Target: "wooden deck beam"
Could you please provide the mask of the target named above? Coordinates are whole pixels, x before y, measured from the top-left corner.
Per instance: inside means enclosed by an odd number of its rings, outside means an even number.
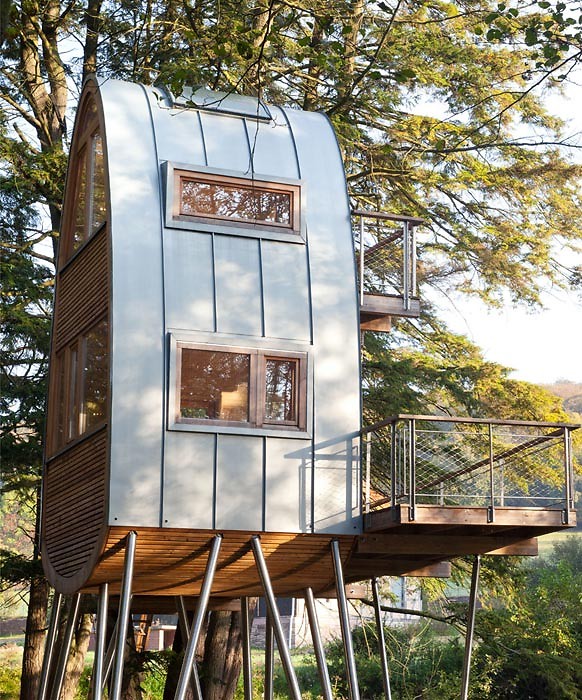
[[[414,535],[398,534],[372,534],[359,536],[355,553],[365,555],[405,555],[438,554],[450,556],[462,556],[472,554],[520,555],[536,556],[538,552],[537,538],[522,540],[514,537],[480,536],[465,535],[461,536],[449,535],[443,536],[418,534]]]

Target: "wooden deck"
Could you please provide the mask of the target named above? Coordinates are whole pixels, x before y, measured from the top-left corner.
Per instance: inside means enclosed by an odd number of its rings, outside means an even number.
[[[564,525],[562,510],[496,508],[494,522],[488,522],[488,509],[424,506],[416,506],[415,519],[411,520],[408,505],[371,512],[365,516],[365,534],[357,536],[337,536],[322,534],[262,533],[235,531],[222,532],[223,541],[212,591],[214,605],[222,605],[227,600],[241,597],[262,595],[262,589],[250,546],[251,536],[260,534],[261,544],[276,596],[301,596],[308,585],[316,595],[327,597],[335,584],[329,543],[334,539],[339,540],[346,583],[351,583],[385,575],[430,576],[449,576],[451,561],[456,557],[476,554],[509,555],[537,555],[537,536],[575,526],[575,513],[571,512],[569,525]],[[138,528],[133,591],[136,598],[147,600],[178,595],[195,596],[199,594],[214,530]],[[96,593],[100,583],[109,582],[112,595],[119,593],[124,557],[124,539],[130,528],[112,527],[109,531],[103,553],[83,591]]]

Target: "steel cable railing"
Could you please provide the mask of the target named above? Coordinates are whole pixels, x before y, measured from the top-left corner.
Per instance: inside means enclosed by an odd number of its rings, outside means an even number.
[[[419,504],[440,506],[487,507],[493,521],[495,509],[500,507],[562,509],[566,523],[574,501],[573,472],[571,452],[571,433],[578,425],[519,421],[484,420],[438,416],[398,415],[364,429],[362,433],[365,461],[364,508],[366,512],[376,508],[408,504],[414,519],[414,507]]]

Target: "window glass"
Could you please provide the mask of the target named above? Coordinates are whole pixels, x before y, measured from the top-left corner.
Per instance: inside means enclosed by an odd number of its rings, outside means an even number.
[[[93,328],[87,335],[85,341],[85,352],[83,370],[83,423],[82,430],[85,431],[103,422],[106,416],[108,385],[108,344],[107,323],[103,321]]]
[[[76,346],[70,350],[69,359],[69,392],[68,403],[69,409],[68,414],[69,418],[68,423],[68,433],[67,438],[72,439],[77,436],[78,430],[78,402],[77,379],[77,372],[78,352]]]
[[[86,176],[86,153],[83,148],[78,157],[77,188],[74,213],[73,232],[73,240],[72,247],[73,251],[78,249],[85,240],[86,216],[86,191],[87,187]]]
[[[265,364],[265,411],[264,420],[268,422],[297,422],[296,402],[297,360],[267,358]]]
[[[92,143],[92,170],[91,193],[92,197],[91,206],[91,233],[95,232],[106,220],[105,187],[105,173],[104,168],[103,145],[102,138],[98,132],[93,136]]]
[[[214,420],[249,422],[250,355],[239,353],[183,348],[181,364],[180,403],[180,417],[184,419]]]
[[[56,391],[56,433],[55,437],[57,446],[61,446],[65,440],[66,412],[66,371],[65,356],[62,352],[56,359],[57,370],[56,373],[56,380],[57,384]]]
[[[180,213],[186,215],[253,221],[288,227],[292,227],[292,193],[280,190],[220,182],[210,182],[203,179],[183,178],[181,180],[180,205]]]

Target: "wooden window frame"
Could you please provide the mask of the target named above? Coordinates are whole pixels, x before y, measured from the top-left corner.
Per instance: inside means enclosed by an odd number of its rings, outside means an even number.
[[[259,175],[244,177],[238,172],[166,162],[163,166],[166,183],[166,227],[260,238],[297,243],[306,243],[306,233],[304,217],[305,197],[303,181]],[[292,221],[288,224],[210,214],[185,214],[182,210],[182,182],[189,179],[210,184],[221,184],[282,193],[290,195],[290,215]]]
[[[56,366],[54,373],[55,383],[60,380],[61,370],[64,366],[63,380],[64,384],[64,402],[62,419],[63,431],[63,437],[59,441],[59,386],[54,386],[51,391],[52,399],[51,403],[53,420],[50,431],[48,431],[49,453],[51,457],[75,444],[81,439],[100,430],[107,424],[109,407],[107,402],[104,419],[87,430],[86,423],[84,373],[87,349],[87,339],[91,332],[102,323],[107,323],[107,317],[102,317],[85,330],[78,336],[55,353],[54,359]],[[76,365],[73,373],[72,363],[74,354],[76,354]],[[107,346],[109,343],[109,330],[107,330]]]
[[[81,107],[78,123],[75,128],[75,138],[71,152],[65,199],[65,207],[63,213],[63,221],[61,229],[62,247],[59,257],[59,269],[63,268],[82,250],[95,235],[107,225],[109,217],[107,165],[106,158],[105,137],[99,113],[99,106],[95,97],[89,96]],[[93,207],[93,179],[95,167],[94,148],[94,139],[98,134],[101,139],[103,152],[104,168],[106,210],[104,221],[94,228],[92,223]],[[83,237],[76,250],[74,246],[74,239],[76,223],[77,202],[82,172],[86,175],[85,192]],[[95,105],[95,110],[91,111],[91,105]]]
[[[274,431],[305,432],[307,428],[307,394],[308,352],[302,352],[264,349],[183,341],[175,341],[175,368],[173,386],[173,404],[169,411],[173,425],[169,427],[194,426],[209,426],[239,429]],[[248,355],[250,359],[249,368],[249,421],[229,421],[214,419],[185,418],[181,416],[181,393],[182,353],[183,349]],[[293,421],[265,420],[266,364],[267,359],[290,360],[297,364],[295,394],[295,400],[297,419]]]

